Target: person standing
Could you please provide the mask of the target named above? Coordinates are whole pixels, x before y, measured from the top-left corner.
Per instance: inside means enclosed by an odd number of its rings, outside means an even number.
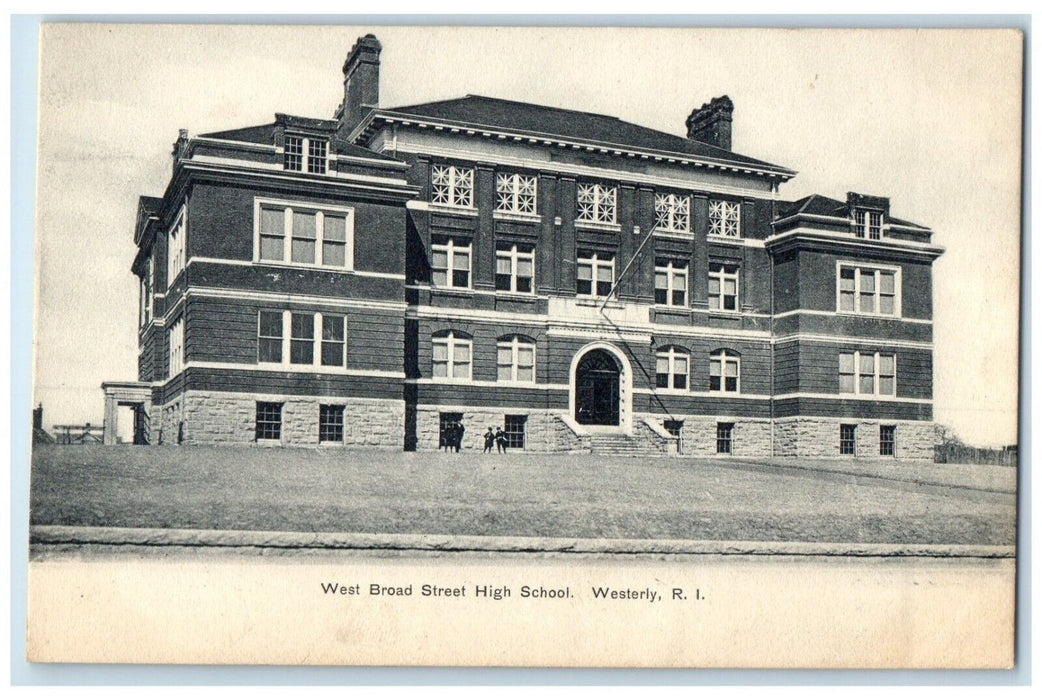
[[[483,453],[491,453],[496,440],[495,435],[491,426],[489,426],[487,431],[484,435],[484,446]]]
[[[507,442],[506,435],[502,427],[498,427],[495,436],[496,441],[497,445],[497,451],[501,453],[507,453]]]
[[[459,454],[465,430],[463,425],[460,421],[456,423],[455,440],[454,444],[455,448],[455,452]]]

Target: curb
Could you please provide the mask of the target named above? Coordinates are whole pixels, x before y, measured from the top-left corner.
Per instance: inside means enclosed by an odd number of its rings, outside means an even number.
[[[764,556],[900,557],[1015,559],[1015,546],[963,544],[914,544],[677,540],[552,538],[505,536],[283,532],[273,531],[176,529],[38,525],[30,527],[30,543],[34,545],[89,545],[216,548],[259,548],[335,550],[375,550],[453,552],[593,554],[729,555]]]

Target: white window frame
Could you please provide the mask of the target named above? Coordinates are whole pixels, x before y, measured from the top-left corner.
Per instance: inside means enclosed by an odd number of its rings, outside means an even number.
[[[576,193],[576,223],[585,223],[607,225],[617,225],[617,187],[613,185],[605,185],[598,183],[578,183]],[[583,204],[589,205],[589,214],[583,215]],[[585,196],[589,201],[584,201]]]
[[[431,164],[431,179],[430,202],[436,206],[469,209],[474,207],[474,168],[445,164]],[[440,178],[444,178],[444,182],[435,182]]]
[[[872,240],[881,240],[882,236],[883,222],[883,212],[866,209],[856,209],[854,212],[854,233],[857,238]]]
[[[140,320],[139,326],[143,326],[148,324],[153,320],[154,308],[154,291],[153,287],[154,279],[153,271],[154,267],[153,262],[153,257],[149,254],[145,271],[141,279],[140,290],[141,297]]]
[[[445,243],[431,243],[431,285],[438,288],[447,289],[472,289],[473,283],[473,246],[471,242],[461,243],[450,237]],[[434,282],[434,272],[443,268],[434,268],[433,260],[435,252],[442,252],[446,254],[446,284],[441,285]],[[462,271],[464,267],[455,267],[456,255],[466,254],[468,262],[466,269],[467,275],[467,284],[463,286],[454,284],[454,271]]]
[[[184,327],[184,315],[181,315],[178,319],[171,324],[167,334],[168,344],[168,361],[169,373],[168,378],[173,378],[182,372],[184,368],[184,342],[185,338]]]
[[[602,257],[601,253],[593,252],[590,257],[581,257],[577,256],[576,263],[576,295],[580,298],[595,298],[602,299],[609,295],[604,295],[598,294],[597,283],[598,285],[598,272],[600,269],[607,268],[611,270],[611,286],[609,290],[613,289],[616,283],[615,272],[615,258],[612,254],[610,257]],[[583,294],[578,292],[578,269],[580,265],[587,265],[591,267],[591,294]]]
[[[432,354],[431,377],[433,381],[448,383],[468,382],[472,380],[474,359],[473,354],[473,343],[471,339],[456,336],[451,330],[448,334],[432,337]],[[455,354],[456,347],[466,347],[469,359],[467,365],[468,369],[467,376],[463,377],[455,376],[456,365]],[[446,349],[446,358],[445,362],[446,376],[436,376],[434,369],[436,362],[434,358],[434,346],[444,345]]]
[[[675,346],[671,345],[663,349],[661,347],[656,353],[656,376],[655,383],[656,391],[662,392],[667,391],[686,392],[690,390],[691,383],[690,379],[691,367],[690,354]],[[658,387],[658,363],[659,359],[665,359],[667,363],[668,374],[667,387]],[[683,360],[688,370],[684,373],[677,372],[677,360]],[[685,377],[685,386],[679,387],[675,385],[676,376],[681,374]]]
[[[167,234],[167,290],[172,286],[177,276],[185,269],[186,263],[187,215],[187,206],[183,204]]]
[[[709,204],[709,218],[710,226],[709,235],[726,238],[741,238],[741,203],[718,199],[710,199]]]
[[[835,307],[838,314],[876,317],[881,318],[902,318],[902,268],[898,266],[867,264],[841,260],[836,262],[836,283],[835,290],[836,296]],[[894,276],[894,313],[882,313],[878,311],[861,311],[861,271],[874,271],[874,309],[880,309],[881,287],[881,272],[891,272]],[[842,272],[844,268],[854,269],[854,310],[842,310]]]
[[[328,372],[347,371],[348,332],[347,313],[301,311],[286,309],[263,308],[258,310],[256,330],[258,340],[257,365],[261,367],[289,371],[315,371]],[[282,313],[281,362],[260,361],[260,322],[262,312]],[[292,318],[294,314],[300,316],[309,315],[313,316],[312,359],[311,363],[295,363],[291,361],[291,352],[293,339]],[[324,320],[326,316],[341,318],[343,325],[343,341],[323,341],[322,332]],[[343,345],[343,362],[339,365],[322,365],[322,347],[324,342],[337,342]]]
[[[295,201],[261,198],[254,198],[254,251],[253,260],[255,264],[276,265],[333,270],[353,271],[355,208],[321,204],[311,204]],[[292,261],[293,215],[295,211],[311,213],[316,216],[315,263]],[[261,212],[263,208],[283,210],[283,255],[281,260],[261,259]],[[344,262],[343,266],[326,264],[324,260],[325,226],[325,214],[345,217]]]
[[[723,263],[711,262],[708,273],[709,281],[716,279],[719,283],[719,291],[716,297],[718,305],[715,309],[710,303],[709,309],[710,313],[741,313],[740,266],[730,263]],[[735,282],[735,309],[724,309],[724,298],[731,295],[725,294],[725,283],[731,280]],[[708,292],[709,286],[707,284],[707,303],[713,296]],[[735,267],[734,272],[728,272],[727,267]]]
[[[509,248],[497,248],[495,252],[496,262],[496,270],[493,277],[499,277],[498,264],[500,259],[508,260],[510,265],[510,288],[505,290],[496,287],[496,292],[506,292],[529,295],[535,294],[535,255],[534,247],[530,250],[519,250],[518,244],[511,244]],[[517,287],[519,262],[524,261],[531,263],[531,282],[529,291],[519,291]]]
[[[514,335],[507,339],[498,339],[497,344],[496,364],[497,368],[497,383],[504,384],[515,384],[532,385],[536,383],[536,344],[518,335]],[[523,347],[530,349],[532,353],[532,379],[518,379],[520,350]],[[499,362],[499,353],[500,349],[508,349],[511,354],[511,363],[507,365]],[[510,367],[510,379],[500,379],[499,372],[501,367]]]
[[[656,284],[655,289],[656,293],[660,289],[657,285],[658,274],[665,274],[667,283],[666,290],[666,303],[661,303],[656,300],[656,305],[677,308],[687,308],[689,304],[689,265],[685,262],[668,259],[665,265],[656,264],[655,268],[656,278]],[[677,291],[682,291],[684,295],[683,303],[678,304],[674,303],[673,294]],[[677,289],[674,283],[674,275],[682,275],[683,281],[681,288]]]
[[[882,352],[869,352],[853,351],[853,352],[839,352],[839,363],[837,375],[839,386],[839,395],[844,396],[870,396],[897,397],[897,353]],[[881,377],[881,360],[884,356],[893,360],[893,391],[889,393],[881,393],[880,389]],[[873,389],[870,393],[861,391],[861,379],[870,375],[863,375],[861,371],[861,356],[873,356]],[[842,374],[842,356],[851,356],[853,360],[853,380],[854,392],[843,391],[841,378]]]
[[[656,194],[655,199],[656,229],[664,231],[683,233],[690,233],[690,195],[666,194]]]
[[[314,174],[328,174],[331,154],[330,141],[328,137],[309,136],[298,133],[286,133],[283,138],[283,169],[290,172],[298,172]],[[288,167],[286,160],[287,149],[286,145],[287,139],[299,139],[301,143],[301,168]],[[311,169],[311,147],[313,143],[324,145],[326,153],[321,170]]]
[[[710,391],[714,393],[737,394],[741,394],[741,356],[734,351],[722,349],[710,353]],[[717,390],[712,388],[712,365],[713,361],[719,359],[721,364],[720,386]],[[726,389],[726,378],[727,380],[726,367],[729,364],[733,364],[736,369],[735,384],[736,388],[733,390]]]
[[[525,216],[537,216],[537,176],[518,173],[496,173],[496,212]]]

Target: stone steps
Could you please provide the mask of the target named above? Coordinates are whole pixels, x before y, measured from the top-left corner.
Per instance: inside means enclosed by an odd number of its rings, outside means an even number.
[[[663,456],[667,453],[661,446],[643,436],[644,435],[592,435],[590,439],[591,453],[617,457],[634,457]]]

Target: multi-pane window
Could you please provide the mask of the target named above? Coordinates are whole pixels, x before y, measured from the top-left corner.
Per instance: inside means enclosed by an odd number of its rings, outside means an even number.
[[[472,362],[472,340],[465,338],[457,337],[453,332],[445,334],[432,338],[432,376],[437,378],[469,380],[471,376]]]
[[[609,254],[580,251],[576,263],[576,290],[578,296],[591,296],[604,297],[610,293],[614,285],[615,263],[614,256]]]
[[[523,293],[531,293],[533,289],[534,265],[534,250],[533,246],[501,245],[496,252],[496,263],[495,286],[496,290]]]
[[[658,350],[656,357],[656,387],[668,389],[687,389],[688,385],[689,365],[689,355],[681,349],[673,346]]]
[[[710,263],[708,282],[708,302],[710,310],[738,311],[738,298],[739,270],[737,265]]]
[[[353,210],[326,210],[296,205],[290,206],[271,203],[259,203],[258,208],[258,243],[257,260],[266,261],[343,268],[350,268],[352,264]]]
[[[733,437],[734,423],[722,423],[717,423],[716,436],[716,452],[719,454],[732,454],[733,450]]]
[[[727,350],[718,350],[710,355],[710,390],[719,392],[736,393],[740,391],[740,357],[737,353]]]
[[[524,449],[525,445],[525,430],[527,419],[527,415],[504,415],[504,431],[506,439],[506,447],[516,449]]]
[[[839,388],[841,394],[849,394],[891,396],[895,395],[896,361],[895,355],[855,351],[839,353]]]
[[[856,210],[854,216],[854,230],[856,237],[877,240],[881,239],[882,217],[882,213],[873,211],[861,210]]]
[[[856,424],[840,424],[840,440],[839,451],[841,455],[850,455],[852,456],[856,454]]]
[[[496,212],[535,215],[536,209],[537,177],[528,175],[518,174],[498,173],[496,180]]]
[[[319,443],[330,442],[342,443],[344,439],[344,414],[345,406],[341,405],[320,405],[319,410]]]
[[[893,316],[898,315],[897,300],[898,274],[896,270],[843,265],[839,269],[839,311],[844,312],[864,314],[875,314]]]
[[[710,200],[709,207],[710,235],[729,237],[740,237],[740,204],[723,200]]]
[[[687,305],[688,273],[688,265],[684,262],[665,259],[656,259],[655,278],[655,304],[683,307]]]
[[[497,380],[503,382],[520,382],[533,383],[535,379],[535,345],[533,341],[520,336],[513,336],[500,339],[497,343]]]
[[[147,260],[146,267],[141,279],[140,288],[141,301],[140,318],[140,325],[144,325],[152,321],[153,317],[153,274],[154,266],[151,254]]]
[[[167,255],[168,265],[167,284],[168,288],[173,284],[178,274],[186,267],[186,219],[185,210],[182,209],[168,234],[168,244]]]
[[[577,199],[578,211],[576,220],[580,222],[606,224],[616,224],[616,203],[617,191],[615,187],[598,184],[579,184],[577,190]]]
[[[346,363],[346,318],[343,314],[300,312],[293,312],[282,310],[261,310],[258,315],[258,363],[304,366],[344,367]]]
[[[473,207],[473,190],[474,172],[472,168],[468,168],[446,165],[432,165],[431,174],[431,201],[436,204],[460,207]]]
[[[255,436],[257,440],[281,440],[282,415],[282,404],[275,402],[256,402]]]
[[[661,230],[687,233],[690,232],[690,197],[672,194],[657,194],[655,198],[656,227]]]
[[[470,288],[471,261],[471,244],[459,242],[453,239],[449,238],[432,243],[431,268],[432,282],[435,286],[459,288]]]
[[[463,418],[463,414],[458,412],[439,412],[439,447],[445,447],[450,445],[450,439],[456,425],[458,424],[462,425]]]
[[[172,377],[180,373],[184,367],[184,317],[182,316],[169,327],[168,334],[169,368],[169,376]]]
[[[284,169],[289,171],[304,172],[306,162],[306,172],[317,174],[326,174],[328,165],[328,140],[323,138],[292,135],[285,135],[284,140]]]
[[[896,426],[892,425],[880,425],[880,456],[895,456],[896,452]]]

